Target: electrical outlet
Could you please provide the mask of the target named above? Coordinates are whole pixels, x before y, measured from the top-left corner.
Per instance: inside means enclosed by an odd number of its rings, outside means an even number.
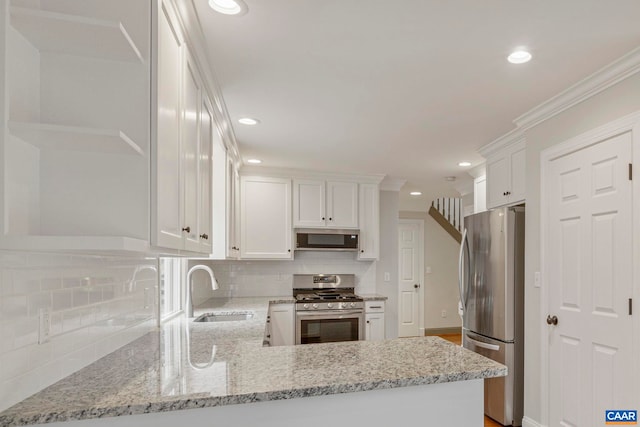
[[[427,266],[425,271],[427,275],[428,274],[431,274],[432,272],[432,270],[430,266]]]
[[[384,280],[385,282],[389,282],[390,280],[390,274],[389,272],[385,272],[384,275]]]
[[[446,318],[447,316],[447,312],[446,310],[442,310],[441,312],[441,316],[442,318]]]
[[[38,340],[38,344],[43,344],[49,341],[50,337],[51,325],[51,316],[49,308],[40,308],[39,311],[39,319]]]

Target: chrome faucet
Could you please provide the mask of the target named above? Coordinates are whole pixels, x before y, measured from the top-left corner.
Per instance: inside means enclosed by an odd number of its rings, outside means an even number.
[[[193,286],[191,277],[194,271],[198,270],[202,270],[207,272],[210,277],[212,290],[216,291],[219,287],[217,281],[211,268],[205,265],[196,265],[189,269],[186,276],[187,284],[187,298],[185,310],[188,318],[194,317],[194,310],[192,298]]]

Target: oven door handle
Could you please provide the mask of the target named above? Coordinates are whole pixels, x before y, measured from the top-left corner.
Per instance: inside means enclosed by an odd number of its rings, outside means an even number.
[[[314,317],[323,317],[339,315],[359,315],[364,314],[364,310],[326,310],[322,311],[315,311],[311,312],[307,311],[301,312],[300,311],[296,312],[296,317],[305,317],[309,318]]]

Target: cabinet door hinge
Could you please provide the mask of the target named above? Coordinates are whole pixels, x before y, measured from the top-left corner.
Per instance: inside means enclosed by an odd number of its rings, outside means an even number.
[[[632,307],[633,309],[632,302],[632,298],[629,298],[628,301],[628,314],[631,315],[632,315]]]
[[[633,167],[632,163],[629,163],[628,166],[628,179],[631,180],[632,180],[633,176]]]

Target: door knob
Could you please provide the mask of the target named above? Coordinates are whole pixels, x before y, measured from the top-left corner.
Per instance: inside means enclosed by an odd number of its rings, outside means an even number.
[[[553,315],[555,316],[548,315],[546,321],[548,325],[556,325],[558,324],[558,320],[557,316]]]
[[[418,284],[414,284],[414,288],[417,289],[421,286]]]

